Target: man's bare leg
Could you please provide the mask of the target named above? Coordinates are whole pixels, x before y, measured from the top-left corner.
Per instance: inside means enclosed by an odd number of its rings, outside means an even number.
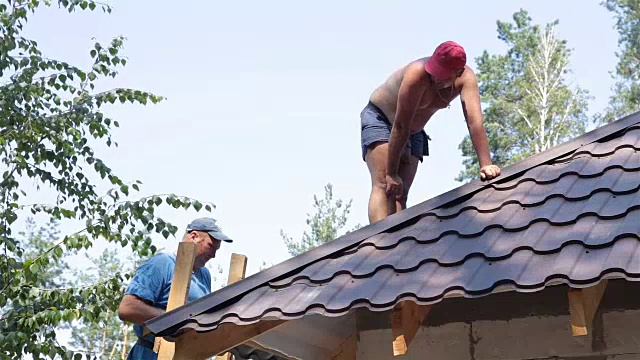
[[[386,174],[388,154],[388,144],[384,142],[377,142],[368,147],[365,158],[371,177],[371,190],[368,208],[369,223],[373,223],[383,219],[395,211],[395,203],[387,197],[386,190]]]
[[[384,142],[378,142],[370,146],[365,157],[371,176],[372,187],[368,207],[369,222],[374,223],[396,212],[406,208],[407,199],[409,191],[415,176],[418,164],[418,158],[404,154],[402,155],[399,168],[399,174],[403,182],[404,189],[403,196],[399,199],[388,199],[386,192],[386,172],[388,156],[388,144]]]
[[[399,175],[403,182],[403,194],[401,198],[395,201],[395,212],[398,212],[407,208],[407,204],[408,195],[416,174],[419,161],[418,157],[412,155],[406,154],[402,154],[399,169]]]

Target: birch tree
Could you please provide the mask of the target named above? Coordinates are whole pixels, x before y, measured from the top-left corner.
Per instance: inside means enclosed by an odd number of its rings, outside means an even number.
[[[176,235],[178,227],[158,216],[156,211],[162,204],[177,209],[211,210],[213,205],[170,193],[136,197],[143,183],[134,179],[122,179],[101,157],[99,147],[117,147],[112,131],[120,123],[104,113],[104,106],[125,103],[145,105],[160,102],[162,97],[151,93],[129,88],[118,88],[95,91],[105,84],[100,81],[113,79],[127,60],[123,52],[124,37],[120,36],[103,42],[98,41],[86,51],[86,63],[73,63],[46,55],[36,41],[27,37],[30,16],[42,7],[54,5],[67,12],[102,10],[110,14],[111,8],[107,5],[89,0],[13,0],[0,2],[0,118],[0,353],[4,359],[80,359],[83,355],[59,343],[55,329],[75,321],[98,322],[108,315],[106,309],[115,309],[120,298],[126,271],[120,271],[103,281],[80,287],[57,286],[46,280],[45,271],[63,260],[66,254],[90,249],[99,241],[128,248],[134,254],[145,257],[157,252],[150,235],[167,238]],[[19,236],[16,226],[28,215],[50,218],[76,229],[59,235],[53,244],[34,253],[29,253],[27,243]],[[29,195],[53,194],[36,205]]]
[[[590,120],[587,114],[589,97],[586,91],[577,86],[571,86],[570,77],[570,51],[565,40],[560,39],[556,34],[557,20],[542,26],[531,23],[531,18],[525,10],[520,10],[513,15],[514,23],[497,22],[498,38],[506,43],[509,47],[506,54],[497,54],[491,55],[486,51],[476,60],[485,127],[486,127],[492,159],[498,165],[504,167],[539,152],[544,151],[584,132]],[[459,146],[463,156],[464,170],[457,176],[456,181],[467,181],[476,178],[479,170],[470,138],[467,134]]]
[[[569,89],[565,84],[565,76],[569,62],[567,50],[563,48],[560,40],[556,37],[555,24],[550,24],[537,33],[538,46],[527,57],[525,76],[526,81],[524,89],[526,95],[523,100],[514,104],[517,113],[525,123],[529,130],[525,134],[529,147],[533,151],[525,152],[525,156],[543,151],[557,145],[559,141],[581,133],[585,130],[586,116],[579,118],[575,112],[577,108],[586,105],[580,89]]]

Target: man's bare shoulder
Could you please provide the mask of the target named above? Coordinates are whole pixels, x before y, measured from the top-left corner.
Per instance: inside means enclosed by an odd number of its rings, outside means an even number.
[[[409,86],[414,87],[418,87],[423,88],[429,84],[429,75],[426,71],[424,67],[424,63],[419,60],[415,60],[407,64],[404,69],[402,82]]]
[[[477,87],[478,83],[477,77],[475,73],[472,68],[467,65],[465,65],[465,69],[460,76],[457,81],[458,82],[463,86],[467,86]]]
[[[424,59],[417,59],[407,64],[405,68],[405,77],[408,75],[413,78],[422,79],[427,78],[429,75],[425,69],[424,64]]]

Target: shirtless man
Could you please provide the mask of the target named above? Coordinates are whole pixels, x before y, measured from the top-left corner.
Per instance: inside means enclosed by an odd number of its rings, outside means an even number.
[[[428,152],[428,142],[429,138],[423,129],[435,112],[449,106],[450,102],[460,95],[463,112],[480,165],[480,178],[486,181],[500,175],[500,168],[492,164],[485,130],[482,123],[482,116],[477,78],[471,68],[466,65],[466,55],[464,49],[454,41],[447,41],[437,47],[432,56],[415,60],[392,74],[387,81],[373,92],[367,105],[361,113],[361,135],[362,155],[371,175],[372,185],[368,210],[370,223],[378,221],[389,215],[406,208],[408,193],[414,179],[418,164]]]

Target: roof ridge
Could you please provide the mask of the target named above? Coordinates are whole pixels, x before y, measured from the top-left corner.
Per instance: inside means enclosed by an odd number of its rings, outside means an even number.
[[[153,333],[160,336],[171,331],[173,327],[179,327],[178,322],[173,320],[194,316],[208,310],[213,310],[224,306],[254,289],[281,278],[289,276],[290,273],[356,245],[370,237],[385,231],[389,231],[412,222],[422,214],[434,209],[467,199],[483,189],[494,184],[507,182],[520,175],[527,170],[575,151],[583,146],[620,132],[631,126],[640,123],[640,110],[615,121],[597,128],[566,142],[529,157],[523,160],[502,169],[500,176],[490,181],[475,180],[457,187],[376,222],[344,235],[297,256],[284,261],[235,283],[227,286],[178,308],[152,319],[144,324]]]

